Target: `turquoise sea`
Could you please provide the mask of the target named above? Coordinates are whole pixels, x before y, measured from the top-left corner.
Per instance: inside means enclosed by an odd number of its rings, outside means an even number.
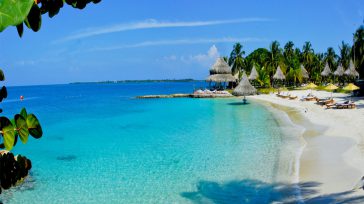
[[[37,115],[43,127],[44,135],[40,140],[30,139],[27,144],[18,143],[12,152],[27,156],[33,163],[31,174],[24,184],[2,193],[0,197],[4,203],[137,203],[238,203],[247,196],[257,203],[264,203],[271,193],[269,188],[258,191],[247,187],[261,183],[275,182],[279,166],[279,157],[282,153],[282,132],[271,112],[264,106],[254,102],[248,105],[240,105],[240,99],[191,99],[187,98],[167,99],[134,99],[138,95],[150,94],[189,93],[195,88],[203,85],[198,82],[165,83],[82,84],[39,86],[9,87],[9,97],[1,104],[5,115],[11,116],[19,112],[22,107]],[[19,95],[24,95],[25,100],[20,102]]]

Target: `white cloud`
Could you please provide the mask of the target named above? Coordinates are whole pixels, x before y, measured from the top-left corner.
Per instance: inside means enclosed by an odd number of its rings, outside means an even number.
[[[225,37],[221,38],[216,38],[184,39],[169,40],[151,41],[146,41],[133,44],[130,44],[114,46],[100,47],[87,49],[86,52],[105,51],[110,51],[123,49],[132,48],[144,47],[155,46],[162,46],[175,45],[196,44],[205,44],[218,43],[239,42],[243,43],[250,42],[262,42],[267,41],[267,39],[259,38],[240,38]]]
[[[220,55],[216,46],[214,45],[212,46],[211,46],[206,54],[198,54],[194,56],[190,56],[189,59],[189,61],[196,62],[203,65],[207,65],[207,66],[212,64]]]
[[[104,27],[98,27],[85,29],[71,35],[65,37],[55,42],[63,42],[101,35],[112,33],[128,31],[132,30],[151,29],[162,28],[185,27],[196,27],[217,25],[228,24],[242,23],[255,22],[264,22],[273,21],[272,19],[264,18],[243,18],[241,19],[220,20],[206,21],[188,21],[190,22],[182,21],[177,22],[163,21],[159,21],[154,19],[150,19],[139,22],[118,24]]]
[[[163,58],[163,60],[168,62],[170,61],[174,61],[178,60],[184,63],[188,64],[195,63],[205,66],[210,66],[215,62],[218,57],[220,57],[220,54],[216,46],[214,45],[212,45],[206,53],[202,53],[194,55],[186,56],[182,56],[178,57],[175,55],[167,56]]]

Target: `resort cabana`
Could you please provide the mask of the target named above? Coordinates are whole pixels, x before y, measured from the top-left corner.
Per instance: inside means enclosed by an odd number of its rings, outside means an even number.
[[[233,95],[238,96],[244,96],[243,102],[246,103],[246,99],[245,96],[247,95],[251,95],[256,93],[257,91],[255,87],[251,85],[247,76],[245,72],[244,72],[241,80],[237,87],[233,90]]]
[[[300,66],[302,76],[304,79],[308,79],[309,78],[309,74],[307,70],[306,70],[302,64]]]
[[[337,68],[335,72],[334,73],[335,76],[339,76],[339,77],[344,75],[345,70],[344,69],[341,64],[337,67]]]
[[[323,71],[321,72],[321,76],[326,77],[330,76],[332,73],[332,72],[327,62],[326,64]]]
[[[350,60],[350,64],[348,69],[344,72],[344,74],[350,77],[357,78],[359,77],[359,73],[357,72],[355,68],[352,60]]]
[[[211,68],[210,71],[210,75],[206,80],[206,81],[211,83],[212,82],[216,83],[216,84],[219,88],[224,87],[223,83],[235,82],[237,81],[237,77],[236,79],[232,74],[230,66],[225,62],[223,58],[218,58],[215,63]]]
[[[334,71],[334,76],[338,77],[339,78],[343,76],[345,72],[345,71],[342,65],[340,64],[337,68],[335,72]],[[340,85],[340,80],[338,80],[339,82]]]
[[[273,77],[273,79],[278,80],[283,80],[281,81],[285,80],[285,76],[282,71],[280,67],[281,66],[278,66],[276,72]]]
[[[251,72],[249,76],[249,80],[256,80],[259,76],[259,75],[255,67],[255,65],[253,65]]]

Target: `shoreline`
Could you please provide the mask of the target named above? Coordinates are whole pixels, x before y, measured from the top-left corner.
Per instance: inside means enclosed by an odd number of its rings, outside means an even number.
[[[291,100],[278,98],[274,95],[260,95],[256,96],[250,96],[249,98],[259,102],[266,106],[270,106],[276,110],[285,112],[293,123],[295,125],[303,126],[305,130],[302,135],[305,144],[299,160],[299,176],[297,180],[300,182],[308,182],[312,181],[321,183],[318,189],[318,194],[322,195],[350,191],[364,174],[364,161],[363,157],[364,153],[364,128],[359,125],[363,121],[364,109],[342,110],[327,110],[323,107],[312,102],[304,102],[297,100]],[[333,96],[337,101],[345,99],[348,96],[344,94],[334,94]],[[300,97],[307,95],[307,91],[292,91],[296,95]],[[315,91],[314,94],[324,97],[331,93],[320,91]],[[364,104],[364,98],[358,98],[356,104]],[[356,191],[355,195],[363,195],[363,191]]]

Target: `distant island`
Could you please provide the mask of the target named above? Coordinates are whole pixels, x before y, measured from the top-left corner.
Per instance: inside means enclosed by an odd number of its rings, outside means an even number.
[[[144,80],[111,80],[95,82],[73,82],[69,84],[91,84],[95,83],[100,84],[107,84],[124,83],[143,83],[150,82],[148,83],[155,82],[187,82],[200,81],[202,80],[186,79],[161,79],[157,80],[151,79],[148,79]]]

